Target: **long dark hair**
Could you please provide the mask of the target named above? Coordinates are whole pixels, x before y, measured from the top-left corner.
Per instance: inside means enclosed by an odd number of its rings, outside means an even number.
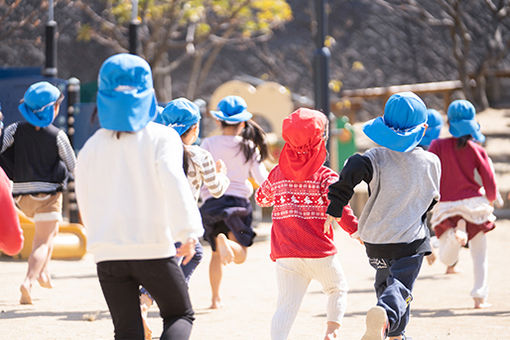
[[[183,143],[183,167],[185,175],[188,176],[188,172],[190,165],[194,167],[195,167],[194,163],[191,160],[191,154],[187,149],[185,145]],[[191,131],[193,126],[192,126],[181,135],[181,139],[187,136]]]
[[[240,145],[240,150],[243,154],[245,158],[245,162],[249,162],[251,160],[257,149],[259,150],[259,157],[256,161],[261,162],[268,158],[269,154],[269,150],[268,145],[266,139],[266,135],[264,131],[254,120],[249,120],[245,121],[245,125],[240,135],[242,137],[242,141]],[[222,127],[233,126],[221,120]]]
[[[472,139],[472,136],[470,135],[466,135],[459,137],[456,144],[457,148],[463,148],[467,145],[468,141]]]

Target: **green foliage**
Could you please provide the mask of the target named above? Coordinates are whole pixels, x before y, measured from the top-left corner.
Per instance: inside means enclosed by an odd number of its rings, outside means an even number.
[[[87,42],[91,40],[92,32],[91,26],[88,24],[84,24],[80,26],[78,30],[77,40]]]

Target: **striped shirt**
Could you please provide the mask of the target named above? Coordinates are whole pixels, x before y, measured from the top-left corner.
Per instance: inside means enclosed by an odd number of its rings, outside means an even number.
[[[75,153],[65,132],[61,130],[59,130],[56,137],[56,142],[58,155],[70,173],[74,171],[76,160]],[[62,187],[62,183],[58,183],[39,181],[31,181],[17,182],[15,181],[13,185],[13,194],[24,194],[38,192],[50,192],[58,190]],[[16,132],[20,123],[19,121],[8,126],[4,131],[3,139],[0,154],[2,153],[14,144]]]
[[[229,179],[225,174],[217,173],[215,163],[211,154],[206,150],[197,145],[185,145],[186,150],[188,151],[191,157],[191,163],[188,168],[187,175],[189,183],[196,201],[198,201],[200,194],[200,189],[203,183],[205,185],[211,195],[215,198],[219,198],[224,194],[230,183]]]

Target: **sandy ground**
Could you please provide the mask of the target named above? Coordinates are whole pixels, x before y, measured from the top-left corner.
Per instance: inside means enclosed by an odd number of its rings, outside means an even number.
[[[113,339],[113,326],[99,286],[92,257],[88,254],[84,259],[77,261],[54,260],[51,265],[55,288],[50,290],[37,287],[33,289],[34,305],[20,305],[18,288],[26,271],[26,262],[0,257],[0,339],[18,340],[25,339]],[[444,265],[436,262],[432,267],[424,263],[415,287],[411,320],[406,333],[415,340],[446,339],[451,340],[489,339],[494,340],[510,339],[510,272],[508,265],[510,238],[510,220],[501,220],[495,231],[489,233],[490,295],[491,309],[474,310],[469,293],[472,285],[472,267],[469,251],[463,248],[458,267],[461,273],[454,275],[444,275]],[[240,265],[231,265],[226,268],[222,288],[225,307],[221,310],[209,311],[210,297],[208,278],[209,247],[205,248],[206,256],[191,280],[190,289],[196,317],[192,336],[192,340],[228,340],[232,339],[255,340],[269,339],[270,321],[275,308],[276,292],[274,265],[269,258],[268,225],[263,225],[258,228],[262,237],[250,248],[247,263]],[[360,339],[364,329],[365,312],[376,302],[372,286],[374,272],[367,262],[363,247],[342,232],[337,232],[337,242],[341,258],[350,286],[349,304],[342,328],[341,340]],[[309,288],[291,332],[289,339],[296,340],[322,339],[326,324],[325,313],[326,299],[317,283],[313,282]],[[154,339],[159,338],[162,327],[157,308],[153,307],[149,314],[149,322],[154,331]]]

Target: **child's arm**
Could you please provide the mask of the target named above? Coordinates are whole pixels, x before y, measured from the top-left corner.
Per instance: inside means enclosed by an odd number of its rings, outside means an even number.
[[[202,174],[204,183],[210,193],[214,198],[218,198],[222,196],[225,192],[230,184],[230,180],[226,175],[226,168],[223,162],[219,159],[220,164],[223,164],[223,167],[220,166],[220,171],[217,171],[217,164],[215,164],[211,154],[205,150],[205,158],[201,166]]]
[[[479,163],[477,169],[482,181],[485,191],[487,199],[491,202],[495,201],[497,197],[497,191],[494,173],[491,167],[491,162],[486,152],[481,148],[475,150]]]
[[[356,216],[354,214],[350,206],[349,205],[345,205],[342,212],[342,216],[340,219],[336,219],[341,228],[352,236],[358,229],[358,220]]]
[[[258,205],[262,207],[269,207],[274,205],[274,193],[272,189],[272,185],[269,176],[261,185],[257,190],[255,194],[255,200]]]
[[[57,136],[57,144],[59,157],[61,158],[70,173],[74,172],[76,161],[76,157],[73,149],[67,136],[64,131],[60,130]]]
[[[2,144],[0,151],[0,155],[2,153],[11,146],[14,142],[14,136],[17,129],[17,127],[18,123],[13,123],[5,128],[3,135]]]
[[[368,183],[371,181],[373,173],[373,169],[371,161],[367,156],[357,154],[350,157],[344,167],[337,182],[329,186],[328,198],[330,203],[327,209],[327,214],[336,217],[341,217],[345,207],[354,194],[354,188],[362,181]]]

